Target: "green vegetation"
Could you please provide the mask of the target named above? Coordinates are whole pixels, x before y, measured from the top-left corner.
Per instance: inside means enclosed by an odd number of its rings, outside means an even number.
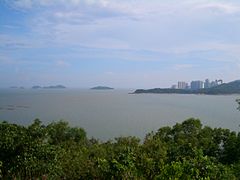
[[[144,93],[148,93],[171,94],[171,93],[178,94],[202,94],[217,95],[224,94],[222,95],[231,94],[240,94],[240,80],[237,80],[232,82],[226,83],[224,83],[220,85],[210,88],[196,90],[186,89],[172,89],[166,88],[167,89],[160,88],[148,89],[146,90],[142,89],[138,89],[133,93],[137,94]]]
[[[61,121],[43,125],[37,118],[32,124],[27,127],[5,122],[0,123],[0,179],[91,179],[158,179],[162,180],[191,179],[200,179],[204,180],[215,179],[230,179],[228,180],[240,179],[240,133],[233,132],[228,129],[217,128],[213,128],[206,126],[202,126],[200,120],[191,118],[181,123],[178,123],[172,127],[162,127],[156,132],[148,133],[142,143],[137,137],[120,137],[110,141],[105,142],[101,142],[95,139],[88,139],[85,132],[82,128],[70,127],[67,122]]]

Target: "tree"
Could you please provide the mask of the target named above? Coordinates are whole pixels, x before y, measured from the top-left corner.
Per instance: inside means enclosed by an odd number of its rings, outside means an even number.
[[[58,122],[54,122],[50,124],[46,127],[49,138],[49,142],[52,144],[57,145],[70,141],[77,142],[75,143],[85,142],[86,138],[86,133],[84,129],[75,127],[76,128],[73,128],[69,127],[68,123],[64,121],[60,121]]]
[[[2,161],[0,161],[0,178],[4,177],[2,175]]]
[[[195,179],[193,180],[202,179],[206,180],[213,179],[229,179],[233,180],[237,179],[234,175],[232,170],[226,166],[223,165],[215,161],[211,158],[207,156],[204,156],[202,151],[196,148],[192,149],[194,153],[194,157],[190,159],[184,159],[180,161],[173,161],[169,163],[164,164],[164,166],[161,172],[162,173],[158,175],[156,179],[166,180],[169,179],[173,180],[176,179]]]
[[[62,121],[51,123],[45,126],[37,119],[30,125],[26,127],[5,122],[0,123],[0,179],[40,179],[44,177],[48,179],[163,179],[206,179],[240,179],[240,134],[228,129],[203,127],[199,119],[190,118],[171,127],[164,127],[159,129],[156,133],[152,132],[147,135],[142,143],[137,137],[120,137],[104,142],[99,141],[95,139],[87,139],[85,130],[77,127],[71,128],[67,122]]]

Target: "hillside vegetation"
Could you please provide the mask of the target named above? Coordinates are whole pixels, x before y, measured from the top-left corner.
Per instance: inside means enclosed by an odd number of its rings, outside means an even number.
[[[149,179],[175,179],[205,179],[228,180],[240,179],[240,133],[233,132],[228,129],[216,128],[212,128],[201,124],[200,120],[191,118],[181,123],[177,123],[172,127],[162,127],[156,132],[148,133],[142,143],[137,137],[119,137],[106,142],[101,142],[95,139],[88,139],[84,129],[76,127],[70,127],[67,122],[61,121],[44,125],[37,119],[30,125],[26,127],[5,122],[0,123],[0,173],[1,179],[35,179],[39,178],[48,179]]]

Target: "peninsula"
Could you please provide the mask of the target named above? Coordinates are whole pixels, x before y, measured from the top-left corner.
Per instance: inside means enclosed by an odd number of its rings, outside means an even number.
[[[138,89],[133,93],[136,94],[146,93],[165,94],[197,94],[216,95],[223,95],[236,94],[240,94],[240,80],[236,80],[228,83],[225,83],[209,88],[193,90],[189,89],[180,89],[166,88],[162,88],[144,89]]]

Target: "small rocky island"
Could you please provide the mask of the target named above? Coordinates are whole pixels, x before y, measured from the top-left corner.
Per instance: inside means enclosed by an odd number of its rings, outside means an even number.
[[[65,89],[66,87],[62,85],[58,85],[48,86],[42,86],[44,87],[37,85],[36,86],[32,86],[32,89]]]
[[[104,86],[97,86],[90,89],[93,90],[112,90],[115,89],[110,87]]]
[[[26,89],[22,86],[18,87],[19,86],[12,86],[9,88],[14,89]]]

